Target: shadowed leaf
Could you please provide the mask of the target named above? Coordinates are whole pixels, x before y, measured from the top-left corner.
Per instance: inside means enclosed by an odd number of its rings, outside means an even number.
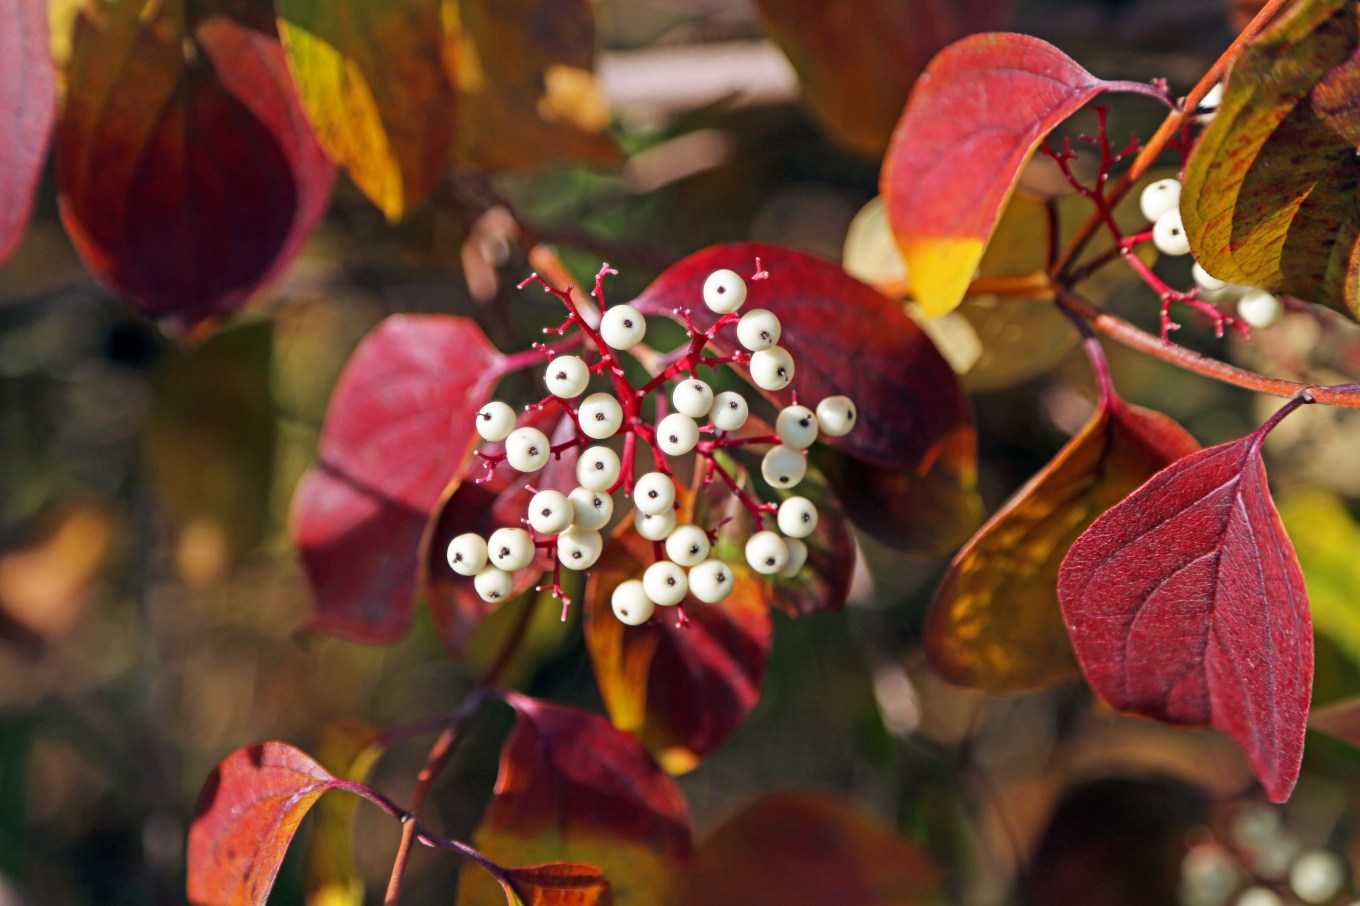
[[[68,73],[66,106],[57,131],[57,176],[66,228],[89,271],[140,310],[186,328],[236,310],[254,290],[289,263],[324,212],[334,175],[298,106],[276,37],[224,16],[211,16],[187,32],[181,5],[165,2],[144,22],[140,0],[119,0],[78,21]]]
[[[314,589],[316,609],[312,628],[369,643],[391,643],[408,629],[421,565],[422,539],[451,477],[460,473],[477,440],[473,418],[499,377],[501,358],[473,321],[440,315],[397,315],[384,320],[357,348],[339,379],[330,403],[316,465],[305,475],[294,494],[290,527]]]
[[[456,159],[461,168],[493,171],[536,168],[560,163],[613,164],[621,157],[606,132],[610,116],[593,71],[596,41],[593,3],[588,0],[460,0],[458,8],[457,51],[454,55],[462,125],[455,141]]]
[[[1071,544],[1107,509],[1122,500],[1162,468],[1199,448],[1192,438],[1172,420],[1160,414],[1127,405],[1110,394],[1079,433],[985,525],[953,561],[937,591],[925,627],[925,649],[932,668],[951,682],[994,693],[1012,692],[1047,686],[1081,676],[1055,593],[1061,562]]]
[[[1212,274],[1229,281],[1285,292],[1354,314],[1360,306],[1360,217],[1356,210],[1357,167],[1355,149],[1360,143],[1360,108],[1355,107],[1355,83],[1360,77],[1356,9],[1347,0],[1316,0],[1300,3],[1253,42],[1233,66],[1219,112],[1196,145],[1186,169],[1181,208],[1194,256]]]
[[[883,153],[915,79],[938,49],[967,34],[1002,27],[1010,14],[1010,0],[961,0],[947,4],[882,0],[849,4],[828,0],[759,0],[757,7],[766,31],[787,54],[799,75],[805,101],[816,118],[840,143],[875,158]]]
[[[513,890],[502,883],[509,906],[607,906],[614,902],[608,882],[599,868],[589,865],[557,862],[538,866],[505,869],[514,886]]]
[[[453,136],[455,96],[443,63],[441,0],[388,0],[378,4],[363,0],[278,0],[279,29],[298,92],[320,140],[332,160],[345,167],[358,187],[393,221],[401,218],[428,195],[441,176]]]
[[[718,828],[703,841],[686,876],[680,903],[703,903],[707,906],[746,906],[777,903],[781,906],[819,906],[836,902],[861,906],[903,906],[941,902],[935,870],[926,854],[837,799],[804,793],[778,793],[758,800]]]
[[[477,849],[500,864],[533,863],[562,859],[600,866],[618,902],[646,906],[665,902],[667,878],[692,854],[691,830],[685,803],[677,784],[654,763],[636,739],[610,725],[604,718],[568,707],[538,701],[514,692],[503,697],[518,713],[518,721],[503,749],[495,794],[474,840]],[[460,906],[498,906],[506,901],[501,889],[486,872],[464,871],[457,900]]]
[[[1351,698],[1314,709],[1309,718],[1308,725],[1309,729],[1326,734],[1347,743],[1353,747],[1360,748],[1360,698]]]
[[[685,258],[660,276],[632,303],[645,313],[673,317],[676,307],[692,309],[695,325],[706,329],[718,317],[702,304],[702,285],[712,271],[728,267],[747,278],[758,257],[769,278],[749,283],[746,309],[767,308],[782,320],[781,344],[794,357],[795,375],[792,386],[809,406],[834,393],[851,396],[860,412],[859,422],[848,435],[823,442],[860,461],[841,470],[827,465],[824,471],[843,496],[852,519],[862,502],[868,511],[881,506],[883,519],[871,519],[864,527],[892,543],[922,551],[940,551],[962,542],[976,527],[982,511],[976,493],[976,445],[972,417],[956,376],[919,327],[893,301],[845,273],[839,266],[808,254],[759,242],[714,246]],[[867,484],[892,497],[856,501],[854,486]],[[711,347],[726,355],[740,348],[728,330]],[[779,405],[789,404],[791,391],[764,394]],[[928,515],[914,505],[930,506]]]
[[[1241,439],[1204,450],[1175,462],[1099,519],[1074,543],[1061,568],[1058,593],[1073,645],[1088,681],[1111,706],[1175,724],[1211,724],[1240,743],[1271,800],[1286,800],[1298,776],[1313,673],[1312,631],[1303,576],[1269,494],[1260,449],[1261,430]]]
[[[333,787],[335,779],[308,755],[284,743],[268,742],[241,748],[220,763],[205,783],[188,836],[188,899],[193,906],[214,906],[218,904],[264,904],[291,840],[305,814],[322,794]]]
[[[652,544],[639,537],[629,523],[610,540],[586,587],[585,633],[597,682],[615,726],[639,736],[671,772],[686,771],[728,738],[757,704],[771,645],[768,589],[746,566],[739,544],[725,551],[720,543],[714,554],[732,565],[735,589],[722,604],[708,605],[689,597],[682,603],[690,625],[678,627],[676,608],[659,607],[650,622],[638,627],[625,626],[612,612],[612,591],[624,580],[638,578],[655,559]]]
[[[953,310],[964,296],[999,217],[1027,159],[1050,130],[1108,87],[1051,45],[1030,36],[1000,33],[966,37],[940,52],[917,81],[884,160],[880,184],[893,230],[907,262],[915,298],[928,318]]]
[[[49,39],[48,6],[44,0],[0,0],[0,264],[4,263],[14,250],[26,229],[35,193],[40,180],[56,109],[56,86]]]

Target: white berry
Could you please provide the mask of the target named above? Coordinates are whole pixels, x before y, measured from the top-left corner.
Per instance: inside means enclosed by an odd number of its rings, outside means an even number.
[[[666,556],[672,561],[684,567],[693,567],[708,557],[710,545],[706,532],[695,524],[678,525],[670,534],[665,541]]]
[[[1156,222],[1169,212],[1178,210],[1181,191],[1181,182],[1173,177],[1156,181],[1145,187],[1140,196],[1140,208],[1145,218],[1150,222]]]
[[[673,480],[670,476],[660,472],[649,472],[638,478],[634,486],[633,495],[635,508],[644,514],[657,515],[671,511],[674,503],[676,494]]]
[[[618,454],[608,447],[596,446],[589,448],[582,452],[577,462],[576,475],[579,485],[591,491],[605,491],[611,488],[619,479],[621,472],[621,463]]]
[[[713,311],[722,314],[734,312],[739,309],[745,300],[747,292],[746,284],[738,274],[728,269],[721,269],[710,274],[705,283],[703,290],[704,303]]]
[[[738,322],[737,329],[738,340],[745,348],[753,352],[766,349],[778,343],[781,335],[781,325],[779,319],[770,311],[763,309],[754,309],[745,313]]]
[[[586,388],[589,382],[590,373],[587,364],[579,356],[559,355],[552,359],[545,371],[545,382],[550,393],[560,398],[569,399],[579,396]]]
[[[788,489],[796,486],[806,474],[807,464],[804,456],[799,450],[782,445],[773,446],[763,457],[761,465],[761,473],[766,482],[773,487]]]
[[[796,538],[785,538],[784,542],[788,552],[788,558],[785,564],[777,573],[780,577],[791,578],[796,577],[805,564],[808,556],[808,549],[804,542]]]
[[[641,580],[632,579],[623,582],[615,588],[611,598],[611,606],[616,617],[626,625],[637,626],[644,624],[651,616],[655,608],[655,603],[647,597]]]
[[[502,601],[510,597],[513,591],[513,578],[511,574],[492,565],[488,565],[474,575],[474,587],[480,597],[484,600],[490,602]]]
[[[792,356],[782,347],[777,345],[752,353],[749,365],[750,376],[757,386],[763,389],[773,391],[784,389],[793,380],[794,368]]]
[[[749,407],[744,397],[734,391],[723,391],[715,396],[710,412],[710,422],[715,428],[725,431],[733,431],[741,428],[745,423],[749,415]]]
[[[766,530],[755,533],[746,543],[745,553],[748,564],[757,572],[766,575],[774,575],[788,563],[789,552],[785,541],[775,532]]]
[[[1195,110],[1203,112],[1198,115],[1197,119],[1202,122],[1207,122],[1213,119],[1221,105],[1224,91],[1223,83],[1219,82],[1213,85],[1201,100]]]
[[[782,533],[791,538],[805,538],[816,529],[818,522],[818,512],[814,504],[807,497],[795,496],[785,500],[780,504],[777,514],[777,524]]]
[[[599,532],[574,526],[557,536],[557,553],[559,561],[568,568],[574,570],[584,570],[593,566],[598,559],[603,549],[603,539]]]
[[[1190,249],[1188,237],[1185,231],[1180,213],[1176,210],[1172,210],[1163,215],[1153,224],[1153,240],[1156,247],[1161,253],[1170,256],[1181,256],[1189,253]]]
[[[1252,886],[1241,893],[1235,902],[1235,906],[1285,906],[1283,899],[1271,889],[1261,886]]]
[[[677,520],[676,514],[672,509],[659,514],[649,514],[638,511],[634,516],[634,525],[640,536],[649,541],[663,541],[674,530]]]
[[[527,473],[536,472],[543,468],[549,460],[551,453],[551,446],[545,434],[534,427],[522,427],[513,431],[505,440],[505,452],[509,465],[519,471]]]
[[[600,530],[608,523],[613,514],[614,505],[612,497],[606,493],[595,491],[579,486],[568,495],[568,499],[572,506],[573,516],[572,524],[586,530]]]
[[[1268,291],[1258,288],[1249,290],[1242,296],[1237,305],[1238,317],[1253,328],[1262,329],[1274,326],[1283,318],[1284,308],[1278,297]]]
[[[516,417],[514,410],[506,403],[499,401],[493,401],[488,403],[479,410],[476,417],[476,427],[479,434],[485,441],[494,442],[505,440],[515,427]]]
[[[673,606],[679,604],[688,593],[688,580],[685,570],[676,563],[668,561],[658,561],[647,568],[643,575],[642,583],[647,596],[659,606]]]
[[[854,403],[848,396],[838,395],[824,398],[816,407],[816,416],[821,434],[831,437],[840,437],[849,433],[854,427],[857,416],[857,409]]]
[[[792,405],[781,410],[776,418],[775,431],[783,444],[798,449],[806,449],[814,443],[819,431],[819,426],[815,413],[806,406]]]
[[[719,604],[730,595],[734,588],[734,578],[730,567],[719,559],[708,559],[690,569],[688,575],[689,590],[697,600],[707,604]]]
[[[604,392],[596,392],[586,397],[579,406],[577,417],[582,431],[586,436],[596,440],[608,439],[617,432],[623,420],[623,411],[621,405],[611,394]]]
[[[605,312],[601,320],[599,331],[602,338],[606,344],[615,349],[626,350],[641,342],[646,332],[645,318],[634,308],[627,305],[616,305]]]
[[[514,527],[508,527],[495,530],[487,540],[489,562],[499,569],[511,572],[527,567],[534,558],[535,548],[531,537],[525,529]]]
[[[714,400],[714,394],[708,383],[696,378],[690,378],[681,382],[676,386],[672,395],[672,401],[676,411],[695,419],[701,418],[708,415]]]
[[[540,534],[557,534],[568,528],[574,522],[574,508],[567,496],[556,490],[544,490],[537,493],[532,497],[528,507],[528,517],[531,527]]]
[[[1295,860],[1289,871],[1290,885],[1296,895],[1306,903],[1321,903],[1331,900],[1341,889],[1345,881],[1346,869],[1344,860],[1336,853],[1325,849],[1316,848],[1306,850]]]
[[[676,456],[683,455],[693,450],[699,439],[699,429],[693,418],[680,412],[668,414],[657,426],[656,433],[657,444],[666,455]]]
[[[474,533],[463,533],[451,540],[447,549],[447,561],[453,571],[464,576],[472,576],[484,568],[487,562],[487,545],[485,539]]]

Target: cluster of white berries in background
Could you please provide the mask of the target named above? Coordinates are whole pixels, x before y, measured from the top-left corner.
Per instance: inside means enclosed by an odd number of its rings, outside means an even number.
[[[703,302],[720,317],[705,335],[692,328],[689,356],[665,374],[672,385],[667,413],[652,425],[641,415],[641,398],[666,382],[658,378],[638,392],[611,363],[615,351],[627,351],[644,340],[647,322],[635,308],[624,304],[607,308],[593,333],[568,302],[573,319],[596,344],[600,357],[594,365],[580,355],[552,354],[542,375],[550,398],[572,417],[578,436],[555,447],[542,430],[519,425],[515,411],[504,402],[491,401],[476,413],[476,429],[485,442],[504,442],[503,457],[487,457],[528,475],[540,471],[565,448],[579,446],[574,491],[535,490],[520,527],[499,528],[486,538],[474,533],[460,534],[449,543],[446,559],[455,573],[472,578],[477,593],[490,603],[507,599],[513,592],[513,573],[533,564],[538,549],[555,552],[553,591],[560,595],[556,569],[587,570],[597,562],[603,549],[603,531],[614,516],[614,491],[631,487],[634,528],[641,537],[656,544],[659,557],[636,579],[625,580],[614,590],[611,601],[614,614],[627,625],[643,625],[658,608],[679,605],[688,595],[708,605],[724,601],[736,586],[732,568],[712,555],[719,529],[678,523],[677,489],[667,459],[695,452],[707,458],[707,481],[717,469],[757,520],[757,530],[745,543],[747,565],[762,575],[792,577],[802,569],[809,555],[805,540],[818,526],[818,511],[810,499],[788,495],[778,505],[760,504],[736,490],[736,482],[711,455],[714,450],[754,442],[770,444],[759,469],[766,484],[782,492],[795,488],[807,474],[806,451],[820,436],[842,437],[855,426],[856,405],[846,396],[825,397],[814,409],[795,402],[778,412],[772,437],[738,440],[728,435],[745,427],[751,410],[745,397],[732,390],[717,392],[696,374],[698,365],[741,364],[748,368],[751,381],[767,392],[788,389],[796,373],[793,358],[779,343],[782,327],[774,313],[760,307],[735,316],[746,300],[748,286],[736,272],[723,269],[710,274],[703,287]],[[607,441],[621,433],[633,435],[624,451],[649,446],[657,467],[638,476]],[[732,323],[744,353],[697,360],[707,342]],[[588,392],[593,376],[609,370],[615,392]],[[772,514],[776,530],[762,527],[766,514]]]
[[[1153,242],[1160,253],[1170,256],[1183,256],[1191,251],[1179,209],[1182,182],[1172,177],[1150,183],[1140,195],[1140,210],[1153,225]],[[1226,282],[1210,275],[1197,261],[1192,268],[1193,278],[1200,290],[1200,298],[1210,302],[1236,302],[1237,318],[1254,328],[1263,329],[1278,323],[1285,312],[1280,299],[1266,290]]]

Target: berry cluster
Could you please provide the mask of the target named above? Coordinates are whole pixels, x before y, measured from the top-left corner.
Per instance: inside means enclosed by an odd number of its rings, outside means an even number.
[[[567,289],[557,290],[536,274],[528,278],[562,300],[569,314],[563,325],[544,331],[563,335],[574,326],[579,331],[558,347],[535,344],[549,359],[542,378],[550,395],[525,410],[559,407],[575,426],[574,436],[554,445],[538,427],[519,425],[515,411],[503,401],[488,402],[476,415],[476,430],[486,442],[504,442],[504,453],[479,452],[487,471],[478,481],[487,481],[501,463],[525,475],[538,472],[569,448],[580,448],[575,476],[578,487],[566,494],[548,489],[534,491],[521,525],[499,528],[486,538],[474,533],[458,534],[447,547],[448,564],[457,574],[472,577],[476,592],[487,601],[505,600],[513,593],[513,573],[529,566],[540,549],[553,557],[552,593],[570,605],[560,586],[561,568],[583,572],[595,564],[603,551],[603,531],[614,517],[614,493],[620,490],[633,501],[635,532],[653,544],[654,561],[639,578],[626,580],[615,589],[611,603],[615,615],[629,626],[648,622],[657,607],[677,607],[679,623],[687,623],[681,603],[689,595],[706,604],[721,603],[735,587],[733,571],[713,554],[721,527],[678,523],[677,459],[694,454],[696,480],[706,485],[720,478],[753,518],[756,530],[745,543],[746,562],[760,575],[792,577],[803,568],[808,554],[804,540],[816,529],[819,513],[807,497],[789,496],[777,504],[757,500],[714,455],[722,449],[768,444],[760,469],[764,482],[781,492],[796,487],[806,475],[806,451],[820,436],[841,437],[851,430],[858,414],[848,396],[829,396],[812,409],[794,401],[778,413],[772,434],[735,433],[749,427],[750,405],[739,392],[716,391],[698,375],[700,367],[742,366],[760,389],[779,392],[792,384],[796,364],[780,342],[782,326],[773,312],[759,308],[737,315],[747,298],[747,284],[734,270],[717,270],[708,277],[701,292],[705,305],[720,317],[706,331],[695,327],[690,310],[682,311],[689,343],[663,360],[671,363],[638,388],[620,365],[618,354],[640,346],[648,329],[642,313],[628,305],[605,306],[602,279],[613,272],[606,264],[597,275],[593,297],[602,310],[596,325],[584,315]],[[724,329],[733,326],[742,350],[726,356],[709,354],[708,346]],[[589,392],[596,377],[608,379],[612,390]],[[563,354],[563,347],[587,346],[581,355]],[[651,417],[644,413],[644,402],[657,394]],[[645,454],[652,462],[646,472],[638,465]],[[755,280],[766,278],[757,259]],[[605,443],[621,437],[621,451]]]
[[[1283,317],[1284,309],[1278,297],[1265,290],[1226,282],[1210,275],[1197,261],[1192,268],[1193,278],[1199,289],[1198,297],[1210,303],[1235,302],[1238,319],[1254,328],[1263,329],[1274,325]],[[1153,224],[1152,239],[1158,251],[1170,257],[1189,254],[1190,248],[1179,210],[1181,183],[1172,177],[1150,183],[1140,195],[1140,208],[1144,216]]]

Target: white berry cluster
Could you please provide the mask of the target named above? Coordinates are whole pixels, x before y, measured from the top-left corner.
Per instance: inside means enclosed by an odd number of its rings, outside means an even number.
[[[552,591],[560,597],[559,569],[586,570],[595,564],[603,549],[602,532],[614,516],[614,491],[632,495],[634,528],[641,537],[655,543],[658,555],[638,579],[624,580],[613,592],[612,609],[621,622],[637,626],[649,620],[657,607],[676,606],[689,595],[708,605],[724,601],[735,586],[732,568],[712,555],[719,529],[678,523],[677,488],[668,459],[694,453],[704,459],[704,481],[719,475],[755,519],[757,530],[744,545],[748,565],[761,575],[795,576],[808,559],[804,540],[817,528],[818,510],[807,497],[789,496],[777,505],[757,502],[712,455],[718,449],[759,443],[771,445],[760,465],[765,483],[780,491],[795,488],[806,475],[806,451],[819,436],[841,437],[851,430],[858,415],[854,403],[846,396],[829,396],[812,409],[795,402],[779,411],[772,436],[733,437],[749,420],[749,403],[739,392],[715,390],[697,375],[700,366],[745,365],[755,385],[774,392],[790,387],[795,368],[791,354],[779,345],[781,321],[766,308],[737,313],[747,298],[747,285],[736,272],[724,269],[710,274],[703,287],[703,302],[720,316],[714,326],[702,332],[689,323],[689,347],[662,374],[636,389],[617,363],[617,353],[635,348],[646,336],[646,320],[633,306],[606,307],[595,329],[579,314],[570,296],[533,277],[566,304],[571,317],[555,334],[574,324],[584,333],[588,351],[582,355],[549,353],[543,379],[550,396],[530,410],[556,404],[574,421],[577,436],[555,446],[538,427],[519,426],[515,411],[504,402],[491,401],[476,413],[476,429],[485,442],[504,442],[504,454],[481,454],[491,470],[501,461],[520,473],[535,474],[568,448],[579,447],[574,491],[536,490],[520,526],[499,528],[486,539],[475,533],[459,534],[447,547],[448,564],[457,574],[472,577],[477,594],[489,602],[504,600],[513,592],[513,572],[529,567],[539,549],[556,554]],[[706,345],[725,327],[733,324],[743,351],[729,356],[705,355]],[[642,400],[670,383],[669,412],[653,422],[642,414]],[[651,469],[638,474],[634,464],[644,446],[653,461]],[[613,391],[587,392],[596,376],[609,377]],[[623,436],[623,456],[604,442]],[[597,279],[595,297],[604,306],[600,281],[608,265]],[[763,526],[770,515],[778,531]]]
[[[1181,256],[1189,253],[1190,247],[1179,210],[1181,183],[1172,177],[1150,183],[1140,195],[1140,207],[1143,214],[1153,225],[1153,242],[1160,253],[1170,256]],[[1193,278],[1200,290],[1200,298],[1210,302],[1235,302],[1239,319],[1254,328],[1263,329],[1275,325],[1283,316],[1284,308],[1278,297],[1263,289],[1229,283],[1212,276],[1196,262],[1192,268]]]

